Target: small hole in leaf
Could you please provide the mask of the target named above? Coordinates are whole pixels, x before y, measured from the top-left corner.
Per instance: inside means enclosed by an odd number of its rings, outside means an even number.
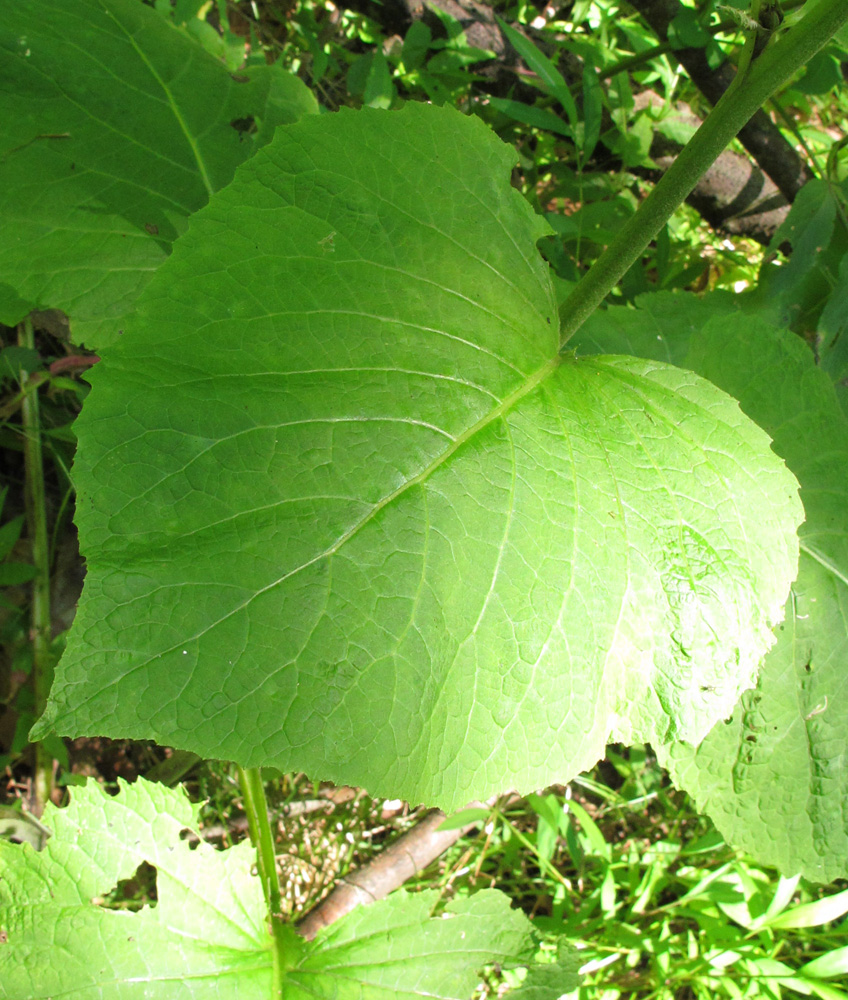
[[[196,850],[200,843],[201,842],[196,832],[188,828],[183,828],[180,832],[180,841],[189,841],[189,850]]]
[[[105,909],[138,911],[147,906],[155,906],[158,899],[156,879],[157,869],[144,860],[138,867],[131,877],[118,881],[113,889],[99,897],[95,897],[92,902]]]
[[[245,137],[256,132],[257,128],[255,118],[251,116],[241,118],[232,120],[230,126],[243,137]]]

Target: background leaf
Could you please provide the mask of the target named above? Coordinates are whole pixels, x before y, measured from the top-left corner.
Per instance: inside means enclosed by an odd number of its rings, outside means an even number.
[[[251,67],[233,74],[182,31],[137,0],[26,0],[9,6],[0,24],[0,268],[5,283],[0,290],[0,321],[16,323],[33,307],[58,307],[70,315],[75,342],[97,347],[113,340],[139,294],[185,228],[188,216],[206,203],[208,195],[230,181],[236,166],[269,140],[275,126],[318,108],[303,83],[276,66]]]
[[[827,303],[833,289],[838,287],[840,265],[848,250],[848,231],[843,221],[844,214],[840,202],[845,197],[828,182],[815,180],[803,185],[789,213],[772,238],[769,250],[788,247],[788,259],[782,263],[778,261],[764,262],[760,272],[760,279],[754,294],[760,313],[773,316],[776,325],[791,326],[799,330],[816,328],[823,306]]]
[[[580,976],[578,970],[583,963],[580,953],[561,942],[559,946],[556,961],[545,964],[536,964],[529,968],[527,975],[520,987],[508,995],[515,1000],[556,1000],[563,995],[578,990],[580,983]]]
[[[579,144],[580,154],[584,160],[588,160],[594,151],[600,136],[603,110],[603,92],[597,72],[593,64],[588,63],[584,66],[582,83],[583,97],[583,121],[579,123],[579,129],[582,133],[582,140]]]
[[[557,99],[567,116],[572,130],[576,128],[579,116],[574,98],[564,79],[552,61],[527,37],[498,17],[497,22],[505,36],[528,66],[538,77],[538,86]]]
[[[685,364],[738,397],[742,408],[774,438],[774,447],[799,479],[807,519],[799,530],[802,553],[798,575],[787,604],[785,621],[776,630],[778,642],[765,661],[755,690],[746,693],[730,719],[716,726],[697,750],[680,744],[658,751],[677,784],[687,790],[731,842],[790,875],[800,871],[808,878],[825,882],[848,874],[848,821],[843,807],[848,795],[848,701],[845,697],[848,623],[848,424],[826,373],[816,367],[811,351],[798,336],[750,316],[713,318],[698,333],[682,327],[676,339],[665,330],[653,337],[641,337],[652,321],[638,310],[616,309],[616,330],[633,323],[631,346],[648,355],[686,354]],[[602,319],[594,319],[589,348],[603,348]],[[688,296],[674,296],[684,316],[692,309],[709,311],[710,305],[695,306]]]
[[[552,110],[525,104],[521,102],[505,98],[491,97],[487,103],[512,119],[537,128],[546,129],[567,137],[572,135],[572,129]]]
[[[446,109],[409,104],[401,112],[339,112],[286,127],[212,200],[149,290],[137,321],[98,366],[79,427],[78,522],[88,569],[86,591],[40,731],[136,735],[249,765],[263,763],[452,809],[508,787],[537,788],[594,764],[608,740],[699,740],[752,683],[796,568],[795,526],[801,515],[794,481],[732,399],[688,372],[631,358],[575,359],[558,353],[554,296],[549,272],[533,244],[547,229],[508,181],[513,154],[478,121]]]

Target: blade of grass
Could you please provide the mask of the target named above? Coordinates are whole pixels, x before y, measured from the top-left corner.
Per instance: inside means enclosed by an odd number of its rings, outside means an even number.
[[[800,905],[781,913],[764,924],[772,928],[797,928],[816,927],[835,920],[848,913],[848,889],[843,891],[820,899],[810,903]]]
[[[579,118],[575,101],[566,82],[554,64],[537,47],[532,41],[511,27],[501,19],[497,18],[499,26],[510,42],[530,69],[537,74],[545,90],[558,101],[567,115],[572,131],[576,128]]]

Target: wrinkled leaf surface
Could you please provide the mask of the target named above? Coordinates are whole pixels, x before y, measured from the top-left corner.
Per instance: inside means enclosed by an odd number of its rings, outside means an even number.
[[[643,353],[675,351],[687,365],[737,397],[744,411],[774,438],[774,447],[799,479],[807,519],[799,530],[802,552],[798,575],[787,603],[785,621],[776,629],[777,643],[765,660],[756,688],[746,693],[728,721],[716,726],[697,750],[679,743],[659,752],[676,782],[689,792],[730,841],[789,874],[799,873],[825,883],[848,873],[848,699],[848,423],[825,372],[817,368],[809,348],[797,336],[754,319],[729,317],[708,322],[702,332],[678,336],[666,329],[660,337],[641,341]],[[604,348],[599,317],[593,319],[591,348]],[[616,329],[626,327],[634,310],[616,310]],[[681,295],[681,313],[690,308]],[[644,318],[637,320],[635,330],[644,327]]]
[[[533,244],[547,230],[508,181],[513,154],[478,121],[435,107],[410,104],[400,112],[346,111],[285,126],[204,209],[148,291],[138,318],[94,372],[94,388],[79,425],[78,514],[88,571],[87,590],[40,729],[152,738],[209,756],[297,770],[452,809],[505,788],[541,788],[593,764],[609,740],[698,741],[752,683],[797,567],[798,488],[762,433],[729,398],[695,374],[625,356],[579,360],[558,353],[557,316],[549,273]]]

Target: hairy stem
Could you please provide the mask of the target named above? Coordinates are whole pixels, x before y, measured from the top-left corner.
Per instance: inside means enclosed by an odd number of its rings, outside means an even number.
[[[257,868],[268,910],[270,930],[274,949],[273,984],[272,996],[283,998],[283,982],[286,971],[295,965],[302,944],[292,926],[284,920],[281,903],[281,894],[276,859],[275,843],[268,816],[267,804],[260,768],[238,768],[239,780],[246,812],[251,840],[257,852]]]
[[[32,670],[36,719],[43,713],[52,680],[50,594],[50,563],[38,390],[22,393],[21,414],[24,441],[26,522],[35,574],[32,585],[31,630],[33,657]],[[35,743],[35,771],[32,812],[39,817],[52,792],[53,772],[52,755],[47,752],[42,742]],[[18,327],[18,345],[35,350],[34,334],[31,320],[28,316]],[[22,372],[22,385],[26,377]]]
[[[694,188],[699,178],[762,104],[788,79],[822,48],[848,20],[848,4],[843,0],[824,0],[792,29],[754,60],[742,79],[726,93],[636,213],[621,230],[618,236],[575,287],[560,308],[561,328],[561,346],[565,344],[602,302]]]

